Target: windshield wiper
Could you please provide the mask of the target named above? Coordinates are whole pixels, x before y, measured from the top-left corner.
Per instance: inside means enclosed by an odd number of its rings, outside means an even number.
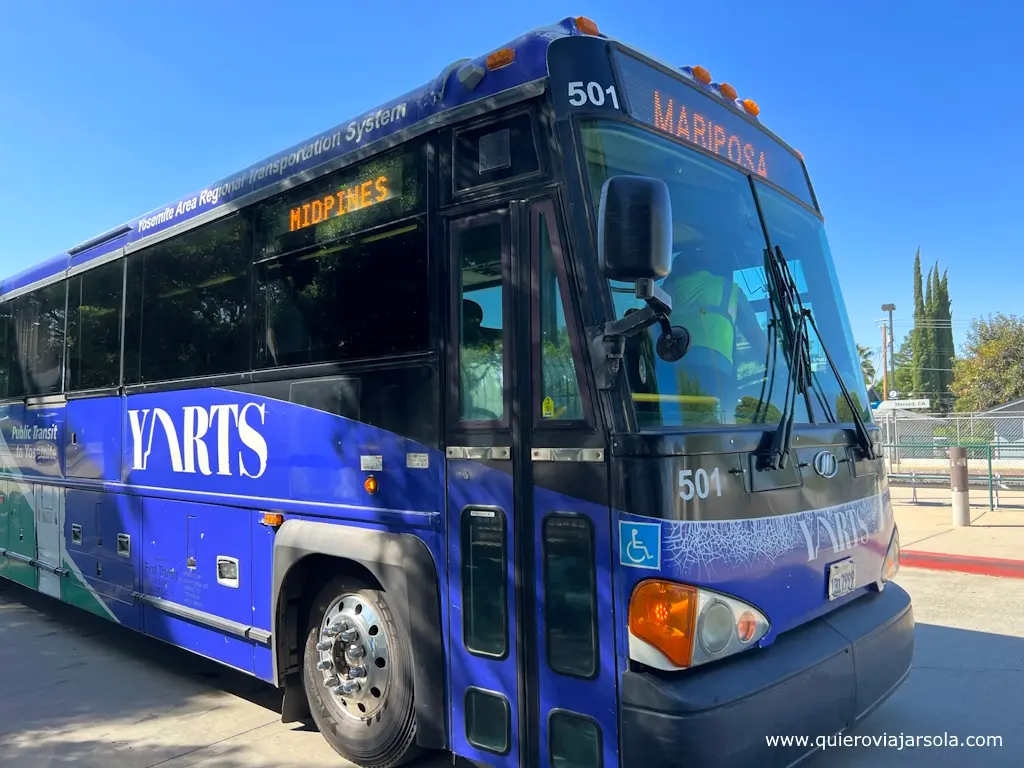
[[[828,349],[811,311],[803,306],[795,281],[780,246],[776,246],[774,253],[769,249],[765,249],[765,268],[779,302],[780,320],[784,332],[791,344],[790,371],[780,423],[773,436],[767,459],[767,467],[774,470],[785,468],[790,452],[797,394],[805,394],[809,386],[815,389],[819,401],[828,417],[834,421],[835,417],[811,368],[809,338],[807,332],[808,324],[813,329],[832,372],[849,407],[854,422],[858,445],[869,460],[877,458],[872,440],[855,401],[846,386],[841,374]]]

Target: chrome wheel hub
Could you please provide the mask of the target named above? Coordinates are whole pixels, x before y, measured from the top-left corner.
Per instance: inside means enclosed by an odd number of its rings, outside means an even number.
[[[319,656],[317,665],[329,694],[328,701],[338,713],[358,719],[368,719],[383,708],[390,685],[390,655],[389,640],[380,618],[368,602],[356,595],[344,595],[334,602],[325,613],[319,632],[316,648]]]

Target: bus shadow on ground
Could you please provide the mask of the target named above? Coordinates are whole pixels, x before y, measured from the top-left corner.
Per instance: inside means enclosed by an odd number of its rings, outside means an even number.
[[[0,764],[6,768],[46,768],[59,765],[92,766],[175,766],[177,757],[193,753],[219,741],[279,720],[281,693],[265,683],[11,583],[0,580]],[[231,768],[254,765],[248,758],[240,762],[225,754],[202,762],[203,767]]]
[[[210,745],[279,720],[280,693],[269,685],[187,652],[143,636],[8,582],[0,582],[0,764],[6,768],[47,768],[62,765],[104,768],[193,765],[194,753],[203,750],[202,768],[312,765],[304,756],[253,763],[252,755],[213,754]],[[861,737],[856,746],[832,747],[803,763],[813,768],[862,766],[867,759],[882,766],[1017,766],[1024,738],[1018,721],[1024,705],[1024,638],[918,623],[913,670],[905,683],[887,702],[847,735]],[[1002,747],[907,746],[906,737],[926,737],[941,743],[955,736],[962,745],[968,736],[1001,736]],[[865,744],[863,738],[903,739],[903,748]]]

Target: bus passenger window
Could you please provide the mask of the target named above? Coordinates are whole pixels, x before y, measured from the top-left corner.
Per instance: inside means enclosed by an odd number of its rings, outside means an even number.
[[[601,736],[597,724],[590,718],[563,711],[556,711],[551,714],[549,722],[549,757],[552,768],[599,768],[603,763],[601,748]]]
[[[508,700],[503,696],[473,687],[467,690],[465,697],[466,736],[470,744],[478,748],[501,755],[509,753],[511,738],[511,713]]]
[[[563,300],[560,289],[549,229],[554,224],[545,213],[538,213],[537,223],[539,228],[540,274],[540,289],[541,377],[541,418],[546,419],[582,420],[583,414],[580,391],[573,358]]]
[[[508,632],[506,552],[507,541],[504,512],[499,509],[481,509],[467,508],[462,512],[461,527],[463,618],[463,641],[466,649],[475,654],[503,659],[508,654]]]
[[[62,391],[67,280],[62,281],[21,295],[7,303],[11,313],[8,328],[8,340],[11,361],[17,364],[11,368],[11,378],[8,382],[7,397],[47,395]]]
[[[131,254],[127,258],[127,287],[125,303],[124,384],[134,384],[241,372],[249,369],[251,240],[249,219],[243,214],[233,214]]]
[[[117,386],[120,381],[120,342],[123,283],[125,263],[120,259],[89,270],[72,278],[69,284],[66,344],[66,389],[70,391],[94,389]]]
[[[547,659],[552,670],[564,675],[586,679],[596,675],[598,668],[596,573],[592,522],[584,516],[564,513],[554,513],[545,518],[543,525],[544,593]]]
[[[496,421],[505,419],[502,272],[503,234],[501,221],[493,221],[463,230],[458,235],[458,257],[461,267],[459,294],[459,324],[460,418],[464,420]]]

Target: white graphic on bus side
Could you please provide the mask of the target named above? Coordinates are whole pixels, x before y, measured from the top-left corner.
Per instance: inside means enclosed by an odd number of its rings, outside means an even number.
[[[220,404],[207,407],[199,406],[184,406],[179,417],[181,426],[179,430],[174,418],[162,408],[128,410],[133,450],[133,469],[143,471],[147,469],[155,435],[159,428],[168,446],[172,471],[178,473],[212,475],[214,465],[218,476],[233,476],[237,469],[237,475],[256,479],[266,472],[268,457],[268,444],[253,422],[256,418],[261,427],[265,422],[266,404],[247,403],[241,406],[237,404]],[[233,435],[256,456],[247,457],[241,450],[232,454],[231,447]]]

